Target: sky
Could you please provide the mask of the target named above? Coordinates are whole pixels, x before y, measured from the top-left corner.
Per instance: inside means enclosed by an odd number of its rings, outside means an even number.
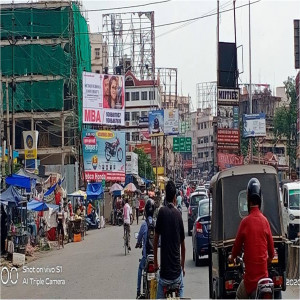
[[[300,19],[300,2],[296,0],[262,0],[251,5],[251,37],[252,83],[267,83],[271,85],[271,89],[275,95],[275,87],[283,86],[283,82],[290,76],[297,76],[294,67],[294,53],[293,20]],[[178,68],[178,88],[179,94],[192,96],[193,108],[197,108],[196,99],[196,83],[216,81],[217,75],[216,67],[217,39],[217,15],[200,19],[180,28],[180,24],[155,28],[156,39],[155,43],[156,67]],[[206,1],[200,0],[189,1],[172,0],[168,2],[141,7],[118,10],[88,12],[88,22],[92,33],[102,31],[102,13],[155,11],[155,25],[163,24],[201,16],[216,12],[217,0]],[[244,71],[240,76],[239,83],[249,83],[249,6],[236,9],[237,45],[242,45],[243,51],[239,47],[238,56],[239,71]],[[158,2],[159,0],[138,1],[132,0],[123,1],[91,0],[82,0],[83,6],[85,10],[111,8],[123,6],[139,5],[151,2]],[[234,30],[233,11],[220,14],[220,41],[227,42],[234,42]],[[231,0],[220,0],[220,11],[234,7]],[[249,1],[236,0],[236,6],[247,4]],[[172,28],[177,30],[169,32]]]

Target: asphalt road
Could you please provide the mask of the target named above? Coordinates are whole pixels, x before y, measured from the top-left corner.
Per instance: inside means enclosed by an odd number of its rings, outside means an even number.
[[[136,294],[136,286],[138,262],[141,255],[141,249],[134,249],[135,241],[133,233],[138,231],[140,226],[132,225],[132,240],[131,244],[133,249],[129,255],[125,256],[123,246],[122,231],[122,227],[108,226],[104,229],[89,231],[83,242],[67,244],[64,249],[50,251],[41,258],[36,261],[29,263],[26,267],[30,268],[31,273],[21,268],[17,271],[19,275],[17,284],[1,284],[1,298],[31,298],[35,299],[50,298],[124,298],[135,298]],[[192,252],[191,237],[186,236],[186,275],[184,279],[185,291],[185,297],[194,298],[208,298],[208,271],[207,260],[203,260],[203,266],[199,267],[195,267],[192,257]],[[299,288],[283,293],[283,298],[298,298]],[[186,208],[183,213],[185,228],[187,228],[186,215]],[[14,272],[13,274],[13,282],[16,278]],[[63,280],[59,282],[50,280]],[[33,279],[41,279],[39,282]],[[48,273],[53,270],[55,273]]]

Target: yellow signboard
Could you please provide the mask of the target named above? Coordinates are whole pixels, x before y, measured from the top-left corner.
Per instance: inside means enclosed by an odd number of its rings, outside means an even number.
[[[37,159],[37,147],[38,135],[38,131],[23,131],[24,147],[25,156],[25,160],[30,159]]]

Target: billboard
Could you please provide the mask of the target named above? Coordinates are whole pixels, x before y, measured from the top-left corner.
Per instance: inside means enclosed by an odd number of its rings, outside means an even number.
[[[158,110],[150,111],[148,121],[149,119],[149,130],[150,136],[172,135],[178,135],[179,133],[179,116],[178,109],[167,109],[163,110]]]
[[[218,88],[217,94],[218,98],[218,105],[238,105],[239,103],[239,89],[230,89]]]
[[[104,130],[83,129],[82,133],[83,147],[83,155],[84,163],[85,179],[93,181],[100,182],[104,179],[107,181],[125,181],[125,160],[126,156],[125,139],[125,132]]]
[[[87,72],[83,72],[82,79],[83,101],[83,124],[95,124],[120,125],[124,126],[125,124],[124,114],[125,106],[124,102],[125,94],[125,83],[124,76],[93,73]]]
[[[138,154],[137,154],[133,152],[130,152],[126,154],[126,174],[131,174],[138,175]]]
[[[150,136],[160,136],[164,135],[164,111],[162,110],[157,110],[153,111],[149,111],[149,130]]]
[[[217,134],[217,138],[218,142],[217,147],[218,149],[227,150],[239,150],[239,147],[240,133],[238,129],[218,129]]]
[[[133,144],[129,145],[129,149],[130,151],[134,151],[135,148],[140,149],[141,149],[147,154],[151,154],[151,143],[144,143],[140,144]]]
[[[239,107],[237,106],[227,106],[219,105],[218,108],[218,128],[224,129],[228,128],[233,129],[238,129],[239,123]]]
[[[243,116],[243,137],[247,138],[250,137],[257,137],[266,136],[266,121],[264,112],[259,114],[253,114],[249,115],[245,114]]]

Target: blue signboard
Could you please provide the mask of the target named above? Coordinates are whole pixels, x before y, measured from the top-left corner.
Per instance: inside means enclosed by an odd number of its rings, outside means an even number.
[[[253,114],[249,115],[245,114],[243,116],[243,137],[247,138],[250,137],[259,137],[266,136],[266,118],[265,113],[261,113],[257,114]]]

